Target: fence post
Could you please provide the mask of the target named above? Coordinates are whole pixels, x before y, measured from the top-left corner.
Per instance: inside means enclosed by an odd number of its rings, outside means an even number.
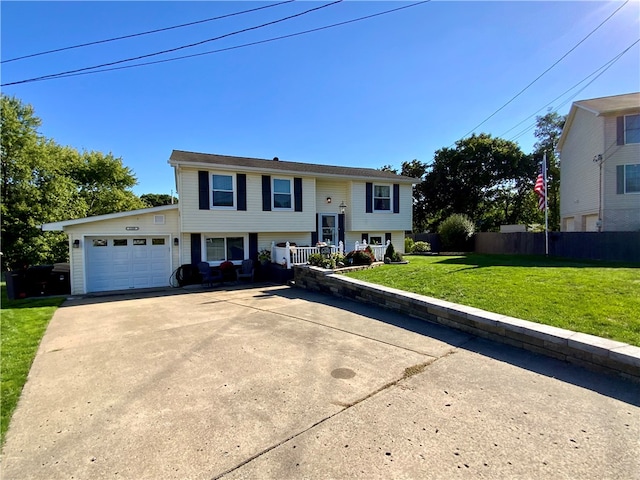
[[[359,243],[357,240],[355,243],[354,250],[357,251],[359,250]]]
[[[286,267],[287,269],[291,269],[291,257],[290,242],[287,241],[285,245],[286,250],[285,253]]]
[[[338,252],[342,255],[344,255],[344,245],[342,241],[339,241],[338,246]]]
[[[271,263],[277,263],[276,257],[275,254],[275,241],[272,241],[271,246]]]

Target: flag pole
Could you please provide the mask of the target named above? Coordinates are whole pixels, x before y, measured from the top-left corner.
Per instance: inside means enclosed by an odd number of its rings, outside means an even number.
[[[548,226],[548,200],[549,194],[548,196],[547,179],[547,169],[546,150],[543,156],[543,164],[544,190],[545,220],[545,255],[548,256],[549,254],[549,249]]]

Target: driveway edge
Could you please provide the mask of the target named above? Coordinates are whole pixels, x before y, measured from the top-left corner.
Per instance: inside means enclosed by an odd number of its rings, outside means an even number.
[[[460,330],[478,336],[585,367],[591,370],[615,374],[640,383],[640,348],[624,343],[490,312],[483,310],[366,282],[337,274],[333,271],[311,266],[295,266],[294,286],[346,298],[400,312],[414,317]]]

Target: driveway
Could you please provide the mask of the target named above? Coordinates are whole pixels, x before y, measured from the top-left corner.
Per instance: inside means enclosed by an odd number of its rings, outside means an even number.
[[[616,377],[595,374],[571,365],[379,309],[287,286],[264,286],[196,292],[178,291],[70,300],[56,312],[43,339],[7,436],[2,459],[2,479],[103,479],[380,478],[640,478],[640,386]]]

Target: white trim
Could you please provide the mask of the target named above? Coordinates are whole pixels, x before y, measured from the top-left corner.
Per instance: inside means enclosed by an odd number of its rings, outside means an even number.
[[[94,216],[57,222],[45,223],[40,226],[43,231],[57,231],[64,230],[64,227],[97,222],[113,219],[123,218],[171,210],[179,208],[179,204],[169,205],[128,211]]]
[[[372,190],[372,213],[382,213],[384,214],[393,213],[394,206],[393,203],[393,184],[377,183],[373,183]],[[389,188],[389,209],[376,209],[376,198],[383,199],[388,197],[376,197],[375,194],[376,187],[385,187]]]
[[[214,170],[209,171],[210,188],[209,189],[209,206],[210,210],[237,210],[237,175],[229,172],[218,172]],[[214,189],[213,184],[213,176],[215,175],[229,177],[231,177],[232,183],[232,200],[233,204],[230,206],[217,206],[213,204],[213,193]]]
[[[271,176],[271,199],[272,211],[293,211],[295,206],[294,185],[294,181],[293,177],[284,176],[280,175],[281,176]],[[284,195],[286,193],[275,192],[275,180],[288,181],[289,184],[290,207],[275,207],[275,195],[278,194]]]
[[[249,246],[249,237],[248,233],[239,233],[227,232],[223,233],[217,232],[200,232],[201,250],[201,261],[207,262],[212,266],[217,266],[226,261],[230,261],[235,265],[241,265],[243,260],[249,258],[249,254],[248,250]],[[227,238],[242,238],[243,240],[244,259],[240,260],[232,260],[212,261],[206,260],[206,238],[223,238],[225,241],[225,259],[227,252],[227,244],[226,242]]]

